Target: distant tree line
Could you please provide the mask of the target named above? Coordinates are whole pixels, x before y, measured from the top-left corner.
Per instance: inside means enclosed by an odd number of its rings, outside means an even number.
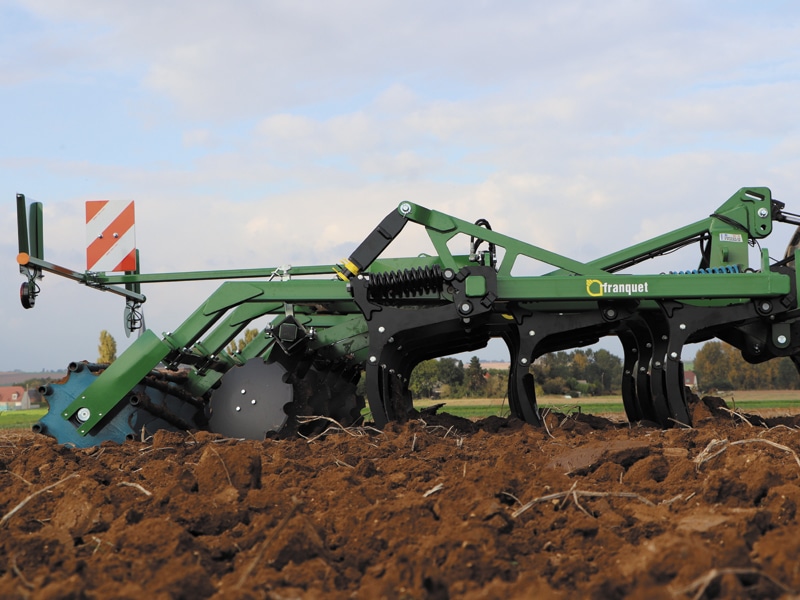
[[[620,358],[605,350],[580,349],[569,352],[558,352],[545,355],[536,360],[530,369],[534,376],[537,394],[580,395],[601,395],[619,392],[622,370],[622,362]],[[466,366],[459,360],[449,357],[424,361],[415,368],[410,379],[409,388],[415,398],[452,398],[475,397],[501,398],[507,395],[508,369],[484,369],[477,357],[473,356]]]
[[[622,359],[606,350],[579,349],[568,352],[561,351],[544,355],[534,362],[532,369],[535,379],[546,394],[576,394],[592,396],[614,394],[620,392],[622,373]]]
[[[697,352],[694,362],[694,371],[697,377],[699,387],[702,391],[717,390],[753,390],[782,389],[800,389],[800,376],[792,360],[787,357],[776,358],[759,364],[750,364],[742,358],[740,351],[728,344],[718,341],[709,341]]]

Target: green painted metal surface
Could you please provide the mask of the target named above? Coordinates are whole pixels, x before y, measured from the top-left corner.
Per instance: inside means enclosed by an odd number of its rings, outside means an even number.
[[[113,363],[79,396],[62,412],[63,419],[71,419],[82,409],[88,409],[89,415],[78,427],[78,433],[85,435],[101,422],[104,417],[151,371],[164,359],[171,349],[152,332],[147,330]]]

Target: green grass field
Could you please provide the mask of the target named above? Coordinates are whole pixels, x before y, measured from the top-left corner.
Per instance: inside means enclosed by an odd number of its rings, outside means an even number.
[[[47,413],[47,409],[32,409],[30,410],[24,410],[6,411],[0,412],[0,429],[17,429],[19,428],[28,429],[43,416]]]
[[[729,407],[746,411],[755,411],[771,409],[785,409],[790,412],[800,410],[800,390],[769,390],[767,391],[750,391],[728,392],[721,395],[725,400]],[[556,412],[569,413],[578,411],[589,414],[618,414],[624,418],[624,408],[620,396],[606,396],[575,398],[565,398],[561,396],[544,396],[539,399],[539,407],[544,410],[548,408]],[[440,411],[468,418],[483,418],[489,416],[509,416],[508,403],[498,399],[447,399],[445,400],[422,400],[414,402],[417,409],[441,403],[446,403]]]
[[[788,412],[800,411],[800,390],[734,391],[722,395],[729,407],[749,412],[770,409],[784,409]],[[617,396],[607,396],[576,398],[565,398],[561,396],[545,396],[539,399],[540,408],[563,413],[581,412],[589,414],[617,414],[624,418],[624,410],[621,398]],[[446,405],[439,411],[470,419],[498,416],[505,417],[509,416],[508,403],[501,399],[477,399],[466,398],[462,399],[428,400],[424,399],[415,402],[415,407],[419,409],[442,403]],[[34,409],[30,410],[0,412],[0,429],[28,429],[46,413],[46,409]]]

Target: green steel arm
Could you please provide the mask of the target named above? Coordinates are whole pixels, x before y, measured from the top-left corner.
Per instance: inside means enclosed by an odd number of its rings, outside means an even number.
[[[398,209],[409,220],[424,226],[427,230],[433,244],[446,267],[456,267],[456,261],[447,245],[451,239],[460,234],[477,238],[504,248],[505,254],[498,270],[499,275],[509,275],[518,256],[522,255],[579,275],[590,275],[599,276],[605,274],[601,269],[563,256],[460,219],[404,201]]]
[[[86,279],[97,285],[121,284],[130,283],[150,283],[213,280],[223,280],[253,278],[280,279],[282,275],[294,276],[325,275],[335,276],[334,265],[324,265],[320,266],[296,266],[261,268],[224,270],[161,273],[155,274],[136,274],[110,275],[103,273],[85,273]]]
[[[31,256],[21,254],[18,259],[21,268],[35,269],[40,271],[44,271],[58,275],[100,290],[109,292],[139,302],[145,302],[146,298],[143,294],[127,289],[112,285],[98,284],[86,273],[80,273],[53,263]]]

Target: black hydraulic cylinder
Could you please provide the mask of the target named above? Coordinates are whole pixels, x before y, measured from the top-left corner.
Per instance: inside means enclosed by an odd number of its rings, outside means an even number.
[[[364,240],[349,257],[349,261],[355,265],[359,272],[367,268],[386,248],[391,242],[402,230],[408,221],[399,211],[395,210],[388,214],[381,222]],[[351,273],[352,276],[358,273]]]

